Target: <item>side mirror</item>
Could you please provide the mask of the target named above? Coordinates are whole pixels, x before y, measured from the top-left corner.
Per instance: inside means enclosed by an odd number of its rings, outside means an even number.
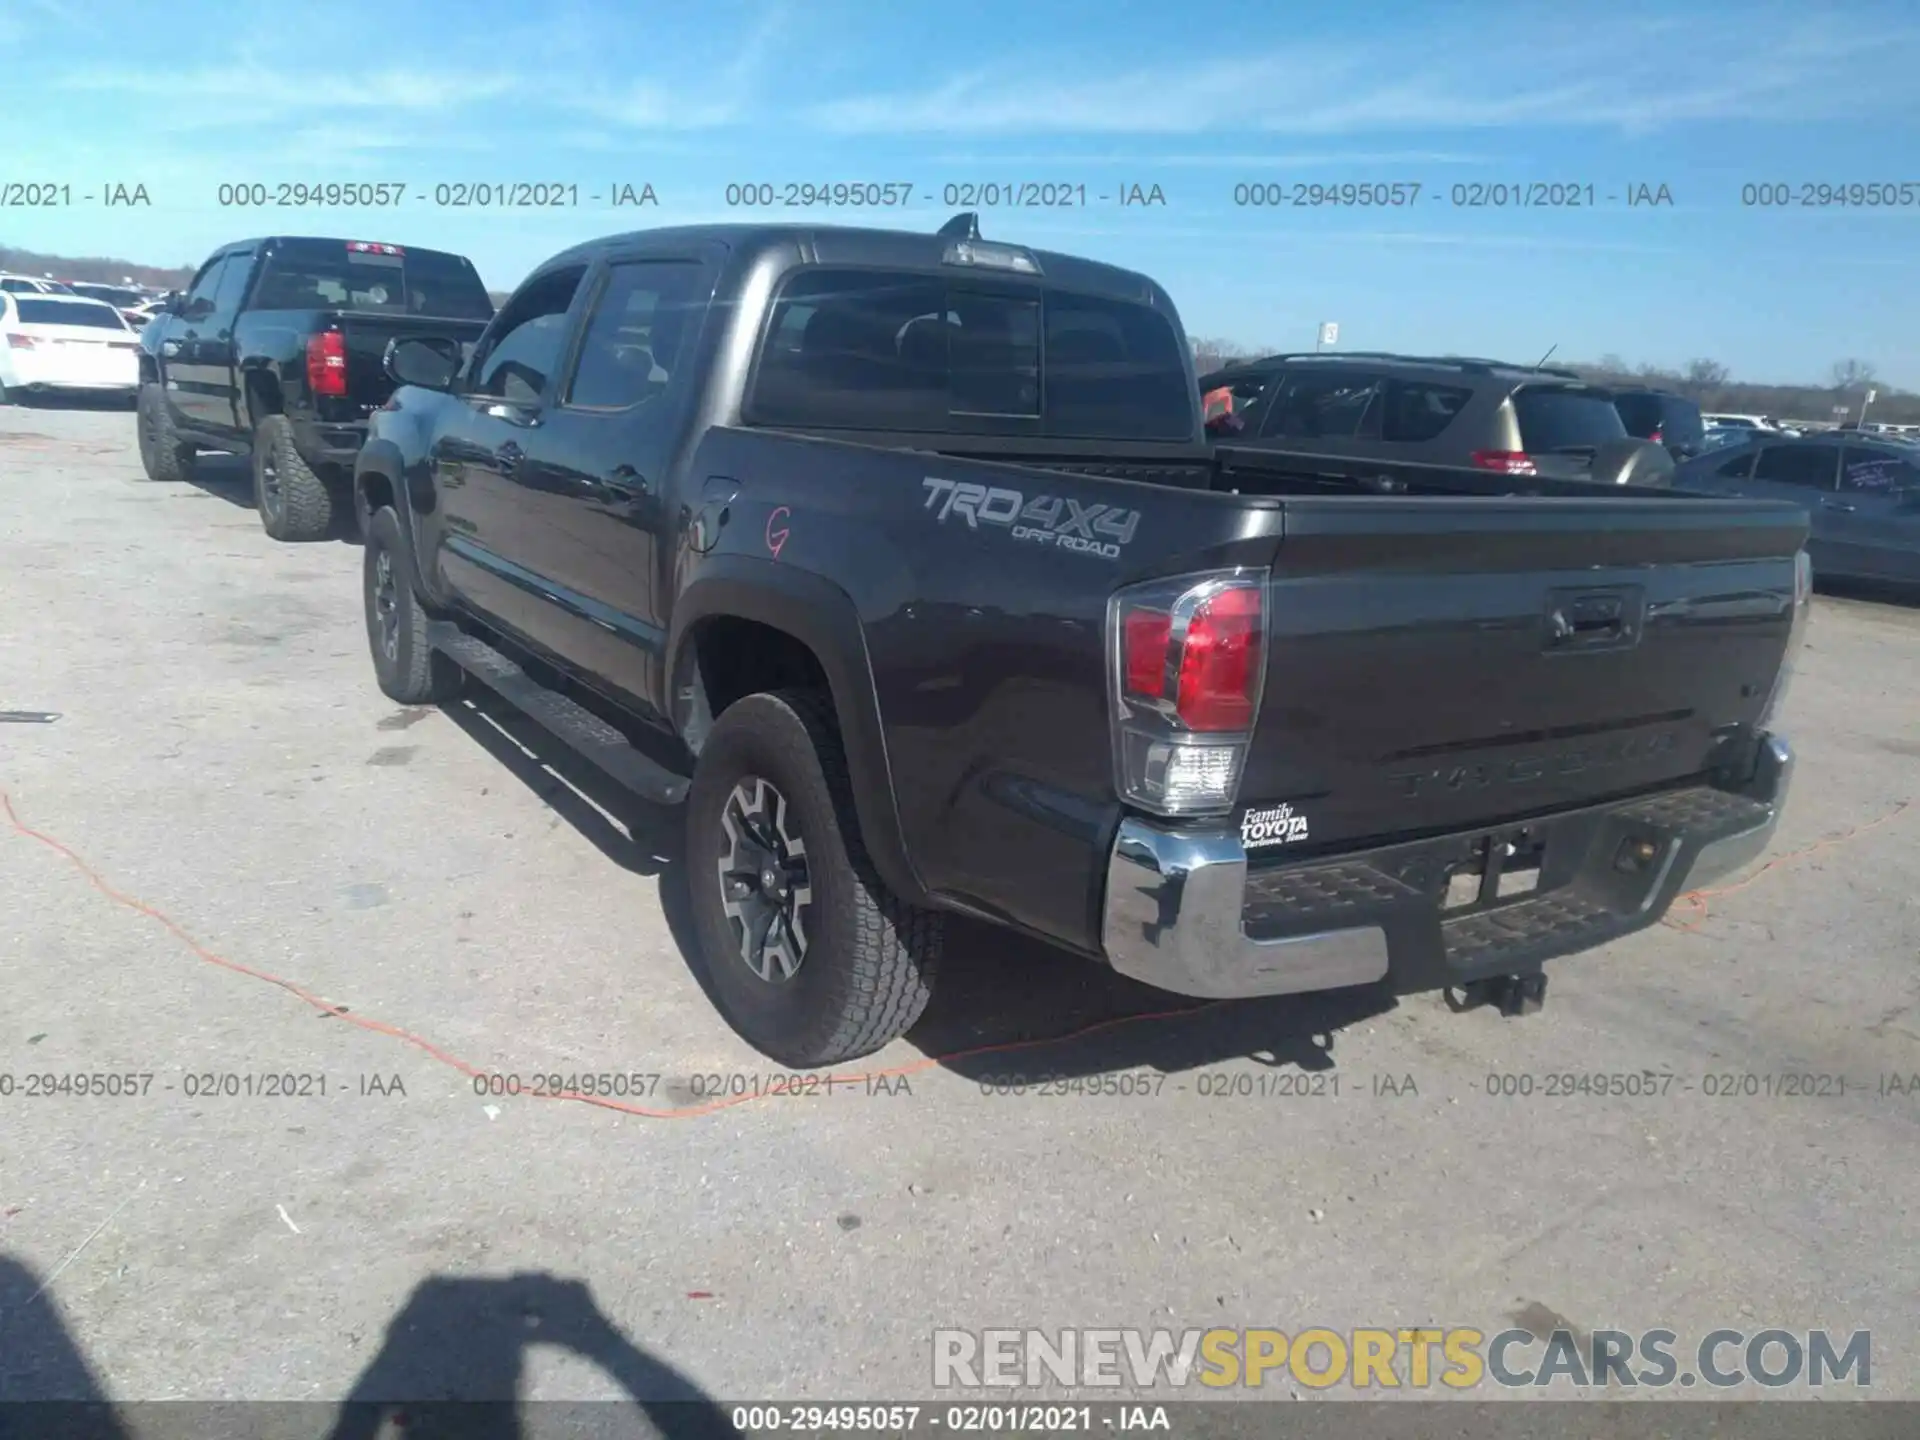
[[[459,342],[447,336],[399,337],[389,342],[383,355],[383,371],[396,385],[411,386],[441,391],[450,391],[463,363],[463,349]]]

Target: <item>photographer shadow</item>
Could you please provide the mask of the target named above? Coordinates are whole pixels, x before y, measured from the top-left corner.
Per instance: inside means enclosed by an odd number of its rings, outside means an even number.
[[[526,1273],[503,1278],[431,1277],[417,1286],[390,1324],[384,1341],[343,1402],[326,1440],[371,1440],[398,1432],[414,1440],[516,1440],[551,1434],[610,1440],[647,1435],[698,1440],[737,1434],[722,1409],[687,1376],[630,1342],[599,1307],[586,1283],[542,1273]],[[528,1353],[535,1346],[559,1348],[587,1361],[611,1378],[632,1402],[520,1402]]]
[[[129,1433],[105,1396],[103,1387],[71,1334],[46,1284],[29,1266],[11,1256],[0,1254],[0,1440],[113,1440],[130,1440]]]

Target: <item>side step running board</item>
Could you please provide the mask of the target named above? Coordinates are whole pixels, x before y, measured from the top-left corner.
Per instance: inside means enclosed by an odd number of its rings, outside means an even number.
[[[637,750],[616,728],[566,696],[533,680],[517,663],[497,649],[449,622],[437,621],[426,626],[430,644],[589,761],[641,797],[662,805],[678,804],[686,798],[689,779]]]

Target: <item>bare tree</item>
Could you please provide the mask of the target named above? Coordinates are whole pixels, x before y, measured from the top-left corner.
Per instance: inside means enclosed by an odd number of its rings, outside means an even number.
[[[1253,358],[1260,353],[1234,342],[1217,338],[1193,338],[1191,342],[1194,354],[1196,371],[1201,374],[1222,368],[1231,362]]]
[[[1597,370],[1608,375],[1625,375],[1631,373],[1628,364],[1622,356],[1611,352],[1601,356],[1594,366]]]
[[[1871,384],[1875,376],[1875,367],[1870,363],[1856,359],[1851,358],[1834,363],[1831,370],[1832,388],[1842,392],[1864,388]]]
[[[1729,377],[1729,371],[1726,366],[1708,358],[1696,358],[1688,362],[1682,375],[1688,384],[1702,390],[1716,390],[1725,385]]]

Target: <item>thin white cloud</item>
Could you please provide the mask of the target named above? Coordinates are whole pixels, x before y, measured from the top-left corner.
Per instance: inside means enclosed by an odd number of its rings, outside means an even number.
[[[1494,164],[1497,156],[1449,152],[1407,151],[1380,152],[1326,151],[1290,153],[1162,153],[1135,149],[1118,153],[1086,153],[1022,154],[983,152],[930,155],[925,162],[930,165],[1126,166],[1143,174],[1165,168],[1253,169],[1260,168],[1298,169],[1364,166],[1412,165],[1467,166]]]
[[[714,129],[744,123],[752,117],[765,89],[765,74],[788,24],[786,9],[776,6],[764,11],[743,36],[729,36],[727,63],[709,71],[695,64],[682,67],[700,73],[699,81],[681,85],[646,78],[620,87],[587,88],[561,97],[564,106],[621,131],[680,131]]]
[[[1648,19],[1620,16],[1603,24],[1535,23],[1523,16],[1491,38],[1476,29],[1468,46],[1450,18],[1440,30],[1347,42],[1308,42],[1279,51],[1062,77],[1056,64],[1014,59],[928,84],[831,100],[805,110],[807,121],[834,134],[1117,135],[1182,136],[1239,132],[1337,135],[1417,130],[1581,126],[1640,131],[1686,121],[1811,118],[1912,102],[1915,30],[1878,26],[1851,32],[1831,24],[1743,25],[1742,44],[1728,49],[1723,30],[1668,19],[1660,45],[1647,45]]]
[[[244,60],[183,71],[162,65],[149,68],[99,67],[71,72],[55,81],[63,89],[138,98],[161,98],[185,104],[190,114],[230,104],[244,104],[254,115],[365,110],[413,114],[439,112],[503,96],[520,86],[511,74],[396,67],[357,73],[349,66],[318,84],[310,72]]]

